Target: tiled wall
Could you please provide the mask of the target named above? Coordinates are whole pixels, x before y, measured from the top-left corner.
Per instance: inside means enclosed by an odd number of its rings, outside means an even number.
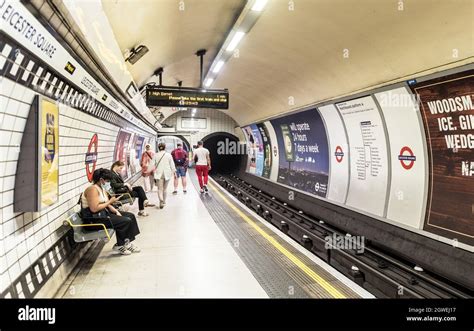
[[[122,120],[118,120],[106,109],[95,108],[94,104],[87,105],[80,102],[64,103],[74,91],[67,94],[58,88],[61,77],[49,74],[50,70],[37,64],[29,68],[28,61],[24,61],[24,55],[16,50],[16,54],[12,58],[12,47],[7,44],[0,43],[0,117],[0,297],[31,297],[64,260],[71,248],[62,242],[68,229],[62,225],[65,219],[78,208],[77,203],[79,195],[88,184],[84,162],[89,143],[94,133],[98,134],[99,142],[97,167],[111,167],[116,139]],[[44,211],[36,213],[13,213],[13,207],[16,167],[23,133],[31,104],[36,94],[41,94],[59,101],[60,116],[59,121],[59,202]]]

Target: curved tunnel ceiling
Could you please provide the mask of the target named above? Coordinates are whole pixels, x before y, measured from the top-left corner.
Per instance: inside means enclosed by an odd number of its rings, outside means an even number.
[[[474,0],[431,0],[403,1],[403,10],[399,10],[399,1],[363,0],[294,0],[294,10],[290,10],[288,0],[269,0],[261,16],[239,45],[239,58],[233,57],[224,65],[212,88],[230,88],[230,109],[226,112],[241,125],[293,110],[305,105],[331,99],[411,77],[473,62],[474,50]],[[192,54],[199,48],[206,47],[212,50],[206,57],[206,71],[221,42],[246,1],[220,0],[185,0],[188,7],[184,15],[177,10],[177,1],[162,0],[153,2],[104,1],[104,7],[122,49],[129,48],[138,42],[148,45],[151,51],[130,69],[138,84],[143,84],[157,67],[165,66],[164,84],[175,85],[177,78],[184,80],[184,85],[198,85],[198,73],[197,58]],[[123,24],[124,12],[129,13],[128,20],[136,24]],[[348,57],[344,57],[344,50],[348,50]],[[295,104],[288,104],[291,96]]]
[[[149,48],[149,52],[133,65],[127,64],[128,68],[137,84],[141,86],[150,81],[158,81],[158,77],[152,77],[154,71],[160,67],[164,67],[163,80],[164,85],[176,86],[178,81],[183,81],[183,86],[197,87],[199,83],[199,59],[194,53],[201,48],[207,50],[204,60],[204,74],[208,69],[221,44],[245,5],[245,0],[188,0],[184,1],[170,0],[139,0],[135,1],[125,0],[102,0],[103,7],[111,25],[120,48],[123,52],[141,44],[145,45]]]

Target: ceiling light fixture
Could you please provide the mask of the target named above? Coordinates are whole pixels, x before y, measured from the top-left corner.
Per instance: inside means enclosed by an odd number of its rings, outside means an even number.
[[[229,51],[234,51],[238,44],[245,34],[245,32],[239,31],[235,33],[231,41],[227,47],[226,50]]]
[[[214,80],[213,78],[208,78],[206,81],[205,85],[206,87],[210,87],[212,84]]]
[[[225,62],[222,60],[220,60],[220,62],[219,60],[213,70],[213,73],[218,73],[223,66]]]
[[[252,8],[253,11],[262,11],[265,6],[266,5],[268,0],[256,0]]]

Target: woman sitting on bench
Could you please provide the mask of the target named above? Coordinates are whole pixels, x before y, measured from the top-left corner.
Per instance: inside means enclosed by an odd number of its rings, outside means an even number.
[[[156,205],[148,202],[148,199],[144,190],[142,186],[136,186],[132,187],[129,183],[125,183],[121,177],[121,173],[124,168],[124,162],[120,161],[117,161],[112,164],[111,169],[113,173],[113,176],[111,180],[111,185],[114,193],[118,194],[125,193],[129,193],[133,197],[138,198],[139,209],[138,216],[149,216],[145,211],[145,207],[152,207]]]
[[[128,255],[140,252],[140,248],[132,243],[140,232],[138,226],[137,221],[134,214],[126,212],[121,213],[111,205],[118,201],[120,197],[113,197],[109,199],[107,194],[110,189],[110,184],[113,174],[110,170],[101,168],[94,171],[93,176],[93,184],[88,187],[81,196],[81,215],[85,222],[92,223],[100,223],[112,228],[116,231],[117,241],[113,249],[124,255]],[[109,216],[110,220],[102,220],[98,219],[94,220],[95,217],[105,218]]]

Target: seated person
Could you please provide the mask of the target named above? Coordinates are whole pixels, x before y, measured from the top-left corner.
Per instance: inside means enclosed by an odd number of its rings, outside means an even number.
[[[116,197],[108,198],[108,192],[110,189],[110,182],[113,175],[111,170],[101,168],[94,171],[93,176],[93,182],[84,192],[81,197],[81,214],[85,222],[92,223],[98,223],[106,225],[106,227],[111,227],[115,230],[118,242],[114,245],[113,249],[124,255],[128,255],[140,252],[140,248],[132,243],[137,235],[140,233],[135,215],[127,212],[120,212],[111,205],[119,199]],[[94,216],[107,216],[111,219],[102,221],[93,219]]]
[[[133,197],[138,198],[139,208],[138,216],[149,216],[145,211],[145,207],[152,207],[156,205],[149,203],[148,199],[144,190],[142,186],[137,186],[131,187],[130,183],[125,183],[121,177],[121,173],[124,168],[124,163],[121,161],[117,161],[112,164],[111,168],[113,175],[111,181],[111,187],[115,194],[128,193]]]

